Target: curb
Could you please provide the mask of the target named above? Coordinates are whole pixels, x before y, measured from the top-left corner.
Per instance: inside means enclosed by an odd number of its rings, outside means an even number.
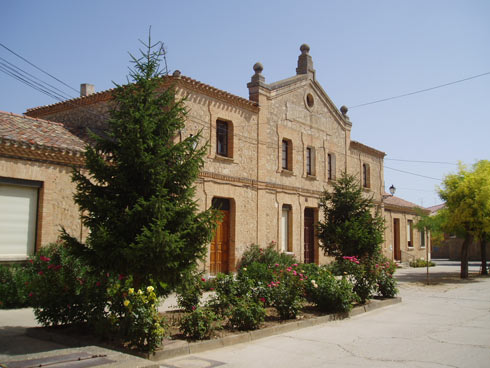
[[[334,314],[327,315],[304,320],[294,320],[290,322],[286,322],[279,325],[257,330],[235,334],[216,339],[195,342],[177,341],[170,341],[162,350],[158,350],[152,354],[135,352],[124,349],[118,349],[112,346],[98,343],[97,345],[109,349],[145,358],[152,361],[160,361],[184,355],[188,355],[242,343],[250,342],[255,340],[322,324],[332,321],[345,319],[402,302],[401,296],[387,299],[373,299],[367,304],[355,307],[348,313]],[[37,328],[27,328],[26,335],[36,338],[56,342],[64,345],[80,347],[81,346],[94,345],[94,340],[81,337],[66,336],[55,331],[48,331]]]

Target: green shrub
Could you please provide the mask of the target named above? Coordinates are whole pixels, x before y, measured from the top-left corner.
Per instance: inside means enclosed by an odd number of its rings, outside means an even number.
[[[71,255],[66,247],[60,244],[52,244],[41,249],[35,256],[30,259],[26,270],[28,274],[28,293],[29,303],[34,309],[34,313],[38,321],[45,326],[84,323],[92,324],[104,317],[107,298],[107,288],[110,283],[108,275],[96,274],[79,260]]]
[[[428,262],[426,260],[422,259],[417,259],[413,261],[410,261],[409,263],[410,267],[418,268],[421,267],[427,267],[427,263],[428,263],[429,267],[431,267],[435,266],[435,263],[431,261]]]
[[[352,291],[353,286],[345,277],[338,280],[335,277],[331,272],[323,268],[324,269],[319,269],[315,276],[310,277],[306,283],[305,281],[305,287],[308,300],[315,304],[320,311],[330,313],[338,313],[347,312],[351,309],[353,304],[357,299],[356,294]]]
[[[291,319],[295,318],[304,304],[304,278],[297,264],[293,264],[292,266],[286,268],[276,267],[275,274],[276,275],[275,280],[268,284],[267,286],[270,290],[270,303],[277,311],[281,319]]]
[[[116,283],[110,290],[110,296],[108,321],[110,321],[112,330],[126,343],[129,343],[131,347],[135,347],[140,350],[154,352],[157,347],[161,345],[165,330],[164,327],[164,321],[158,312],[158,307],[159,301],[154,291],[154,287],[150,286],[136,291],[132,288],[128,288],[120,283]],[[131,279],[126,284],[131,284]]]
[[[0,309],[15,308],[22,308],[28,306],[27,290],[29,281],[28,272],[24,265],[16,264],[10,265],[0,265]]]
[[[377,277],[377,284],[378,294],[384,297],[394,297],[398,294],[397,282],[393,275],[396,269],[395,263],[389,260],[382,256],[375,265]]]
[[[218,318],[211,308],[203,307],[198,307],[191,312],[187,314],[181,319],[180,326],[180,331],[187,337],[192,339],[201,340],[207,338],[209,338],[214,329],[213,324]]]
[[[178,306],[186,312],[190,312],[197,307],[198,307],[204,291],[206,279],[202,278],[201,274],[196,274],[194,273],[189,275],[176,290],[177,294],[177,298]]]
[[[261,303],[256,301],[252,298],[248,297],[244,297],[242,298],[238,298],[233,305],[229,314],[229,323],[231,327],[240,330],[253,330],[259,328],[260,324],[264,321],[266,313],[265,309]]]
[[[349,257],[345,256],[341,261],[338,261],[338,266],[342,273],[348,277],[350,282],[353,284],[353,290],[358,297],[361,303],[365,303],[368,298],[375,293],[377,284],[376,270],[374,266],[374,260],[367,258],[360,260],[355,256]]]
[[[238,269],[245,267],[255,262],[264,264],[269,266],[273,266],[278,263],[281,266],[290,266],[296,262],[294,256],[287,254],[278,252],[276,248],[276,243],[272,241],[265,249],[261,248],[257,245],[251,245],[243,254],[240,260],[238,265]]]

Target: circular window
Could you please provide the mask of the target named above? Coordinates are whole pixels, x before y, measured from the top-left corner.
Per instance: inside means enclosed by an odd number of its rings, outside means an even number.
[[[314,99],[312,94],[310,93],[308,93],[306,97],[306,102],[308,107],[311,108],[314,106]]]

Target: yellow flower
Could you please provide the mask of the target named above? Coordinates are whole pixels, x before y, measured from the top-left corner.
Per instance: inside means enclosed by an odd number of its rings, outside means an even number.
[[[129,288],[128,292],[130,295],[134,294],[134,288]]]
[[[125,299],[123,303],[125,307],[129,307],[128,306],[130,303],[130,301],[126,299],[126,301]]]
[[[143,293],[141,289],[139,289],[138,292],[139,295],[142,295]]]
[[[154,291],[154,287],[152,286],[148,286],[147,288],[147,292],[153,292]]]

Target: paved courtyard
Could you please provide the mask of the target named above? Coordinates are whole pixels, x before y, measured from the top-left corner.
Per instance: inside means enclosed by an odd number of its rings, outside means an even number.
[[[456,262],[438,261],[438,266],[430,269],[430,284],[426,285],[426,269],[400,269],[398,273],[402,303],[343,320],[303,329],[251,342],[159,362],[152,362],[95,347],[88,347],[114,361],[112,367],[248,367],[415,367],[419,368],[446,367],[490,367],[490,278],[471,277],[469,281],[461,281],[458,276],[459,266]],[[37,340],[23,335],[23,327],[35,325],[31,309],[10,311],[0,311],[0,361],[23,358],[25,354],[32,353],[26,357],[48,355],[69,353],[74,350],[49,342]],[[472,263],[470,272],[478,272],[478,263]]]
[[[344,320],[325,324],[221,349],[165,361],[160,367],[296,367],[404,367],[430,368],[453,367],[490,367],[490,278],[474,278],[463,282],[458,278],[459,266],[454,262],[443,261],[436,267],[430,269],[432,284],[426,286],[426,269],[402,269],[398,271],[402,303]],[[478,272],[477,263],[472,263],[471,271]]]

